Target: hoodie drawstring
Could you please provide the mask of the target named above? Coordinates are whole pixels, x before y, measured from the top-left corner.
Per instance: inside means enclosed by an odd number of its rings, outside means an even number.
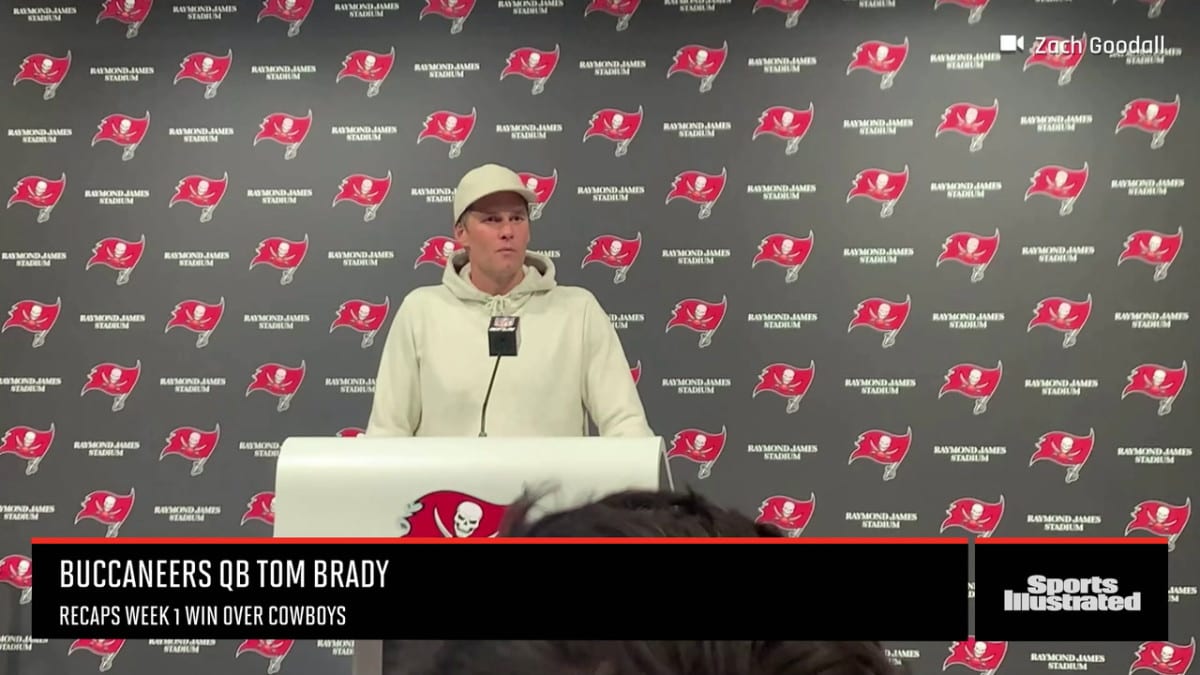
[[[506,297],[498,295],[493,295],[488,298],[485,304],[490,316],[498,316],[503,315],[508,303]]]

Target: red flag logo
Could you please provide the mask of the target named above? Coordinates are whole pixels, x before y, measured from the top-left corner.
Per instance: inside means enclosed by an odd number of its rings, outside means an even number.
[[[628,29],[632,17],[640,5],[640,0],[590,0],[584,11],[585,17],[595,12],[611,15],[617,18],[616,31],[624,31]]]
[[[911,312],[911,297],[907,295],[904,301],[898,302],[878,297],[867,298],[858,303],[848,327],[847,332],[851,332],[857,327],[867,327],[883,334],[882,347],[887,348],[894,346],[896,337],[906,322]]]
[[[1193,662],[1196,654],[1196,644],[1194,636],[1186,645],[1163,641],[1150,641],[1141,643],[1137,649],[1134,660],[1129,669],[1130,674],[1139,670],[1149,670],[1160,675],[1185,675]]]
[[[425,119],[417,140],[418,144],[424,140],[430,138],[440,141],[449,145],[448,158],[455,158],[461,155],[462,148],[469,138],[477,122],[477,115],[476,110],[473,106],[470,113],[462,114],[446,110],[440,110],[429,114]]]
[[[292,283],[296,271],[305,258],[309,244],[309,238],[307,234],[300,240],[292,240],[281,237],[270,237],[261,241],[257,246],[255,254],[250,263],[249,269],[253,269],[259,265],[266,265],[282,271],[279,285],[286,285]]]
[[[220,322],[225,308],[225,300],[223,296],[215,303],[207,303],[203,301],[194,299],[183,300],[174,306],[171,317],[167,322],[164,333],[168,333],[174,328],[180,327],[197,334],[196,347],[201,348],[206,347],[212,334]]]
[[[961,7],[968,10],[967,24],[971,25],[978,24],[981,20],[983,12],[990,0],[935,0],[934,7],[935,10],[945,5],[953,5]]]
[[[228,175],[226,171],[220,179],[195,174],[184,177],[177,184],[173,195],[169,203],[169,208],[178,203],[185,203],[190,204],[200,209],[201,213],[199,221],[203,223],[211,221],[213,213],[226,193],[228,186]]]
[[[424,264],[433,264],[443,268],[447,265],[454,254],[463,249],[462,245],[452,238],[442,235],[438,235],[425,240],[414,263],[414,269]]]
[[[688,298],[680,301],[674,306],[671,317],[667,323],[665,332],[669,332],[674,327],[681,326],[700,334],[699,347],[704,348],[710,345],[713,335],[719,327],[727,311],[727,299],[724,295],[721,301],[715,303],[695,298]]]
[[[32,475],[37,472],[41,461],[45,458],[53,443],[56,431],[55,423],[51,423],[48,429],[42,430],[28,426],[20,425],[9,428],[0,439],[0,455],[9,454],[14,454],[20,459],[26,461],[25,475]]]
[[[224,56],[206,52],[195,52],[188,55],[181,61],[178,71],[172,84],[176,84],[184,80],[190,80],[198,82],[205,86],[204,99],[211,99],[216,96],[220,85],[231,70],[233,56],[231,48]]]
[[[70,69],[72,62],[72,54],[69,49],[64,57],[57,57],[44,53],[34,53],[25,57],[19,67],[18,72],[13,81],[13,87],[23,81],[31,81],[44,87],[43,100],[52,100],[56,95],[58,87],[62,84]]]
[[[1165,416],[1172,411],[1174,401],[1181,393],[1186,382],[1188,373],[1186,359],[1178,369],[1155,363],[1144,363],[1134,368],[1127,377],[1127,383],[1122,392],[1122,399],[1132,394],[1137,394],[1158,400],[1158,416]]]
[[[500,75],[501,80],[511,75],[519,76],[531,81],[531,95],[538,95],[543,92],[547,81],[553,73],[560,60],[560,48],[557,43],[552,51],[542,50],[532,47],[522,47],[514,50],[508,55],[505,66]]]
[[[771,9],[785,14],[785,28],[793,28],[798,25],[799,17],[804,10],[809,5],[809,0],[756,0],[752,10],[752,14],[757,13],[759,9]]]
[[[132,487],[129,493],[125,495],[105,490],[96,490],[87,494],[81,504],[81,508],[75,518],[75,525],[84,520],[94,520],[106,526],[105,538],[114,538],[118,536],[120,528],[130,515],[135,499],[135,491]]]
[[[77,639],[72,642],[68,650],[68,655],[80,650],[87,651],[100,657],[99,671],[104,672],[110,670],[113,662],[119,653],[126,641],[122,639]]]
[[[810,494],[810,498],[803,500],[783,495],[776,495],[768,497],[760,504],[755,522],[776,527],[789,537],[799,537],[803,532],[810,522],[815,509],[815,495]]]
[[[694,170],[688,170],[677,174],[666,197],[665,203],[669,204],[676,199],[683,199],[700,205],[698,219],[705,219],[711,216],[713,207],[722,194],[727,182],[727,173],[724,166],[718,174],[711,174]]]
[[[509,505],[491,502],[467,493],[450,490],[441,490],[428,493],[407,505],[401,524],[401,537],[426,538],[494,538],[498,536],[501,523]]]
[[[346,78],[353,78],[367,83],[367,98],[378,96],[382,84],[387,78],[395,63],[395,49],[393,45],[387,53],[365,50],[355,50],[346,56],[334,82],[340,82]]]
[[[798,278],[799,272],[811,254],[813,245],[813,234],[811,230],[806,237],[798,237],[782,233],[772,233],[763,238],[759,243],[757,252],[752,261],[752,268],[756,267],[761,263],[771,263],[786,269],[785,283],[794,283]]]
[[[866,459],[884,466],[883,481],[893,480],[896,476],[898,468],[903,461],[912,445],[912,430],[909,426],[904,434],[899,434],[876,428],[861,432],[856,439],[854,448],[850,455],[848,464],[853,464],[856,460]]]
[[[24,204],[37,209],[37,223],[44,223],[48,221],[51,213],[65,192],[66,182],[66,177],[64,172],[58,180],[38,175],[31,175],[21,178],[13,188],[13,195],[8,199],[7,208],[11,208],[15,204]]]
[[[589,244],[588,250],[581,263],[581,269],[593,263],[597,263],[615,270],[613,281],[614,285],[625,282],[629,270],[638,257],[642,243],[642,236],[639,231],[632,239],[623,238],[616,235],[606,234],[593,238]]]
[[[211,431],[189,426],[178,427],[171,431],[166,440],[166,444],[160,453],[160,461],[170,455],[178,456],[191,462],[192,466],[190,472],[190,476],[200,476],[203,472],[205,463],[210,459],[219,442],[220,436],[220,425],[216,424]]]
[[[245,396],[257,391],[263,391],[275,396],[279,399],[277,405],[277,412],[286,412],[290,407],[291,401],[302,385],[306,372],[306,363],[303,359],[298,367],[290,367],[279,363],[269,362],[258,366],[246,391]]]
[[[81,397],[90,391],[99,391],[110,396],[113,400],[111,408],[113,412],[118,412],[124,409],[126,401],[135,388],[140,378],[141,364],[139,358],[133,367],[124,366],[119,364],[108,362],[97,364],[91,368],[81,391]]]
[[[1085,161],[1081,169],[1072,169],[1057,165],[1049,165],[1041,167],[1030,179],[1031,185],[1026,191],[1025,196],[1026,202],[1033,195],[1043,195],[1060,201],[1059,216],[1065,216],[1072,213],[1074,204],[1081,194],[1087,182],[1089,174],[1089,164]]]
[[[937,259],[935,267],[939,267],[944,262],[954,262],[972,269],[972,273],[970,279],[971,283],[977,283],[983,279],[985,272],[997,253],[1000,235],[997,227],[993,235],[989,236],[965,231],[957,232],[947,237],[942,246],[942,250]]]
[[[1166,537],[1168,541],[1168,551],[1173,551],[1178,538],[1185,528],[1190,518],[1191,509],[1190,498],[1187,498],[1183,504],[1177,505],[1158,500],[1148,500],[1140,502],[1131,513],[1131,519],[1125,530],[1126,535],[1136,531],[1144,531],[1160,537]]]
[[[295,159],[299,147],[310,131],[313,121],[312,111],[308,110],[306,116],[300,117],[278,112],[267,115],[260,124],[260,129],[254,138],[253,145],[257,146],[260,141],[272,141],[285,147],[284,160]]]
[[[977,152],[982,149],[983,143],[995,124],[998,114],[998,100],[994,100],[992,106],[982,106],[967,102],[961,102],[955,103],[946,108],[942,115],[941,120],[935,132],[935,138],[939,137],[944,133],[954,133],[971,138],[969,152]]]
[[[719,458],[725,446],[727,430],[724,425],[719,433],[713,433],[702,429],[690,428],[679,431],[674,435],[667,453],[667,459],[681,457],[699,465],[698,474],[698,479],[705,479],[709,477],[714,464]]]
[[[1123,249],[1118,259],[1118,267],[1127,260],[1136,260],[1154,267],[1154,281],[1158,282],[1166,278],[1171,265],[1175,260],[1182,245],[1183,233],[1181,226],[1174,235],[1152,230],[1140,230],[1128,235],[1123,244]]]
[[[20,591],[19,604],[29,604],[32,597],[32,558],[17,554],[12,554],[0,558],[0,583],[7,584]]]
[[[857,70],[865,70],[881,76],[880,89],[885,91],[893,86],[895,78],[905,62],[909,51],[909,40],[906,36],[902,43],[896,44],[873,40],[860,43],[856,48],[847,67],[846,76]]]
[[[343,302],[339,307],[330,328],[330,333],[340,327],[347,327],[362,334],[361,343],[361,348],[366,349],[373,345],[375,337],[386,321],[390,306],[390,299],[385,296],[383,303],[374,303],[361,299],[351,299]]]
[[[462,32],[465,22],[471,13],[475,5],[475,0],[425,0],[426,6],[420,11],[419,20],[423,20],[426,16],[435,15],[443,17],[451,22],[450,33],[457,34]]]
[[[61,298],[57,298],[54,303],[45,303],[31,299],[21,300],[15,303],[9,310],[7,319],[0,328],[0,334],[12,328],[21,329],[32,334],[32,348],[38,348],[44,345],[46,337],[55,324],[61,313],[62,305]]]
[[[1003,375],[1002,362],[998,361],[995,369],[972,363],[960,363],[950,368],[944,378],[944,384],[940,387],[938,399],[947,394],[956,394],[974,400],[973,415],[979,415],[986,412],[989,401],[996,391]]]
[[[239,657],[244,653],[252,653],[260,655],[268,660],[267,674],[278,673],[284,660],[294,645],[295,640],[261,640],[254,639],[243,641],[236,650],[235,657]]]
[[[767,108],[760,113],[756,127],[752,134],[752,141],[762,135],[769,135],[786,140],[785,155],[792,155],[798,152],[800,142],[807,133],[812,124],[814,112],[814,105],[810,102],[809,108],[805,109],[794,108],[786,106],[772,106]]]
[[[376,218],[378,210],[389,193],[392,182],[392,174],[390,169],[384,177],[376,177],[361,173],[352,174],[342,179],[332,203],[333,208],[343,201],[349,201],[365,208],[363,222],[371,222]]]
[[[906,164],[900,172],[893,172],[878,168],[868,168],[857,173],[847,194],[846,203],[856,198],[866,198],[882,204],[880,214],[881,219],[893,216],[895,205],[903,194],[909,180],[909,168]]]
[[[966,641],[954,641],[949,648],[949,654],[944,661],[943,671],[952,665],[960,665],[985,675],[994,675],[1004,660],[1008,646],[1008,642],[987,642],[977,641],[974,636],[970,636]]]
[[[1076,342],[1077,336],[1089,319],[1093,304],[1090,292],[1083,301],[1074,301],[1063,297],[1055,296],[1045,298],[1039,302],[1033,311],[1034,316],[1027,325],[1027,332],[1031,332],[1036,327],[1043,326],[1064,333],[1062,345],[1064,349],[1072,347]]]
[[[1148,98],[1138,98],[1126,103],[1121,112],[1121,117],[1117,124],[1115,134],[1126,128],[1136,129],[1151,135],[1150,148],[1157,149],[1163,147],[1167,135],[1178,118],[1180,106],[1180,96],[1176,94],[1175,99],[1169,102]]]
[[[1057,83],[1061,87],[1070,83],[1074,72],[1082,60],[1088,43],[1087,33],[1083,33],[1081,38],[1065,38],[1058,36],[1047,36],[1035,38],[1032,53],[1026,59],[1023,66],[1024,72],[1035,66],[1059,72]]]
[[[809,390],[815,376],[815,362],[810,360],[810,365],[806,367],[800,367],[787,363],[779,362],[770,364],[763,368],[760,373],[752,394],[752,398],[756,398],[759,393],[770,393],[782,397],[787,400],[786,413],[792,414],[798,411],[800,403]]]
[[[948,528],[956,527],[981,537],[989,537],[994,533],[1004,514],[1005,504],[1005,497],[1001,496],[996,504],[973,498],[962,498],[954,500],[946,510],[946,516],[941,525],[939,532],[945,532]]]
[[[126,25],[126,39],[131,39],[138,36],[140,27],[148,17],[153,5],[153,0],[104,0],[102,8],[96,20],[97,24],[105,20],[114,20]]]
[[[551,174],[544,176],[529,172],[517,172],[519,178],[525,186],[536,195],[536,201],[529,205],[530,212],[529,217],[531,221],[540,219],[544,209],[554,194],[558,181],[557,169],[553,169]]]
[[[275,522],[275,513],[273,509],[274,493],[269,491],[255,493],[247,504],[247,510],[243,513],[240,524],[244,526],[247,522],[254,521],[262,522],[273,527]]]
[[[144,139],[147,133],[150,121],[150,113],[146,111],[144,117],[138,118],[122,114],[111,114],[104,117],[98,125],[98,132],[93,136],[92,143],[93,148],[97,143],[104,141],[112,143],[123,148],[122,161],[129,161],[133,158],[139,145]]]
[[[256,23],[261,23],[264,18],[269,18],[281,21],[288,25],[287,36],[291,38],[299,35],[302,25],[312,9],[314,0],[263,0],[263,6],[258,14]]]
[[[1095,446],[1095,429],[1090,429],[1088,435],[1078,435],[1059,430],[1049,431],[1039,437],[1034,453],[1031,457],[1029,467],[1040,461],[1049,461],[1066,468],[1065,483],[1072,483],[1078,480],[1080,471],[1089,458]]]
[[[669,78],[678,72],[690,75],[700,80],[699,91],[705,93],[711,90],[714,81],[727,61],[728,55],[728,45],[725,41],[720,48],[716,48],[698,44],[691,44],[683,46],[675,52],[672,65],[668,68],[667,77]]]
[[[628,151],[629,146],[639,130],[643,120],[644,110],[640,104],[636,111],[630,112],[615,108],[604,108],[597,111],[591,116],[583,138],[584,143],[591,137],[602,137],[614,142],[616,146],[615,151],[615,156],[624,156]]]

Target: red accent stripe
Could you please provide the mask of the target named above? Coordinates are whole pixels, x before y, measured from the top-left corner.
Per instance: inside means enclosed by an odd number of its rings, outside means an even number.
[[[399,538],[32,538],[32,545],[73,545],[148,544],[153,545],[176,544],[206,545],[241,544],[316,544],[320,545],[379,544],[600,544],[608,545],[651,544],[810,544],[830,545],[851,544],[968,544],[966,537],[922,538],[801,538],[489,538],[485,539]]]
[[[1167,538],[1139,537],[1081,537],[1077,538],[1063,537],[1056,537],[1052,538],[976,538],[976,544],[1080,544],[1103,545],[1148,544],[1154,544],[1163,545],[1168,543]]]

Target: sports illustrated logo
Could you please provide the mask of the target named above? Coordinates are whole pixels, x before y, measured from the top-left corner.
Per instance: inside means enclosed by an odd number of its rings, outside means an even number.
[[[536,201],[529,205],[529,217],[531,221],[540,219],[544,209],[553,195],[558,183],[557,169],[553,169],[550,175],[544,176],[528,172],[518,172],[518,176],[526,188],[535,193]]]
[[[0,328],[0,333],[4,333],[11,328],[21,329],[32,334],[32,348],[39,348],[45,344],[45,339],[56,323],[61,313],[62,305],[61,296],[53,303],[44,303],[36,300],[28,299],[16,302],[8,311],[8,318]]]
[[[390,73],[395,61],[395,49],[393,45],[387,53],[375,52],[368,50],[356,50],[348,54],[344,59],[335,80],[339,83],[346,78],[353,78],[367,83],[366,97],[372,98],[378,95],[382,84]]]
[[[98,131],[93,137],[91,145],[95,147],[98,142],[107,141],[123,148],[121,161],[128,161],[134,158],[137,148],[144,139],[147,133],[150,121],[150,114],[147,110],[143,118],[137,118],[122,114],[112,114],[105,116],[98,125]]]
[[[390,169],[384,177],[375,177],[361,173],[352,174],[343,178],[339,184],[338,191],[332,202],[332,207],[336,207],[340,202],[349,201],[365,208],[362,222],[371,222],[376,218],[378,210],[389,193],[392,181],[392,174]]]
[[[267,115],[260,124],[260,129],[254,138],[253,145],[257,146],[260,141],[272,141],[284,147],[284,160],[295,159],[299,147],[307,136],[312,126],[313,120],[312,110],[308,110],[306,116],[300,117],[278,112]]]
[[[0,455],[13,453],[17,458],[26,462],[25,475],[32,476],[38,471],[40,463],[48,453],[54,441],[56,430],[55,424],[51,423],[48,429],[41,430],[28,426],[15,426],[8,429],[0,439]]]
[[[945,5],[955,5],[968,10],[967,24],[972,25],[980,23],[984,9],[988,4],[989,0],[935,0],[934,5],[935,10]]]
[[[244,526],[247,522],[256,521],[264,523],[268,525],[273,526],[275,522],[275,513],[273,509],[274,493],[269,491],[264,491],[253,495],[247,505],[247,510],[243,513],[240,525]]]
[[[44,223],[48,221],[53,210],[65,192],[66,182],[66,177],[64,172],[57,180],[37,175],[32,175],[21,178],[13,188],[13,195],[8,199],[7,208],[11,208],[15,204],[24,204],[37,209],[37,223]]]
[[[280,285],[287,285],[292,282],[296,271],[305,258],[309,244],[309,238],[306,233],[302,239],[295,241],[280,237],[270,237],[261,241],[258,246],[248,268],[252,270],[259,265],[267,265],[281,271]]]
[[[679,431],[674,435],[667,453],[667,460],[680,457],[699,465],[698,474],[698,479],[705,479],[710,477],[713,466],[720,456],[725,446],[727,438],[727,428],[723,425],[720,432],[714,433],[696,428],[690,428]]]
[[[633,112],[628,112],[614,108],[606,108],[596,111],[589,120],[589,125],[583,137],[583,142],[594,136],[602,137],[614,142],[616,146],[614,153],[618,158],[627,154],[629,146],[639,130],[643,120],[643,107],[639,105],[638,109]]]
[[[1148,18],[1152,19],[1157,18],[1161,15],[1161,10],[1166,0],[1137,0],[1144,4],[1148,5],[1147,19]],[[1163,675],[1176,675],[1178,674],[1163,673]],[[1114,6],[1117,2],[1117,0],[1113,0]]]
[[[177,183],[174,194],[169,203],[169,208],[178,203],[187,203],[200,208],[201,212],[199,222],[203,223],[211,221],[213,213],[226,193],[228,186],[228,175],[226,171],[220,179],[197,175],[186,176]]]
[[[684,45],[675,52],[672,65],[668,68],[667,79],[678,73],[683,73],[700,79],[699,92],[704,93],[711,91],[715,79],[719,74],[728,58],[728,45],[726,40],[719,49],[697,44]]]
[[[856,460],[867,459],[884,466],[882,480],[887,481],[896,478],[898,467],[903,461],[912,445],[912,430],[909,426],[904,434],[897,434],[881,429],[870,429],[859,434],[855,442],[855,446],[850,455],[848,463],[852,465]]]
[[[132,367],[124,366],[119,364],[108,362],[98,364],[92,367],[87,376],[87,380],[81,390],[81,397],[92,391],[97,391],[109,395],[113,400],[111,406],[112,412],[118,412],[124,409],[128,398],[133,392],[140,378],[141,364],[139,358]]]
[[[856,174],[846,198],[846,204],[850,203],[852,199],[862,197],[882,204],[880,212],[880,218],[887,218],[893,216],[895,205],[903,194],[909,180],[909,168],[906,164],[901,172],[893,172],[878,168],[870,168],[862,170]]]
[[[457,34],[462,32],[465,22],[475,6],[475,0],[425,0],[426,6],[420,11],[419,20],[423,20],[426,16],[433,15],[441,16],[451,22],[450,33]]]
[[[399,523],[400,537],[431,538],[496,538],[509,505],[491,502],[467,493],[449,490],[441,490],[428,493],[406,505]]]
[[[204,99],[212,99],[217,95],[219,87],[231,70],[233,54],[231,49],[223,56],[206,52],[195,52],[186,56],[180,64],[180,69],[174,79],[173,84],[177,84],[183,80],[193,80],[204,85]]]
[[[1035,38],[1031,54],[1026,59],[1023,66],[1023,72],[1029,70],[1032,65],[1058,71],[1058,86],[1064,86],[1070,83],[1074,72],[1082,60],[1086,49],[1082,46],[1088,44],[1088,38],[1086,32],[1076,39],[1053,36]]]
[[[197,349],[207,346],[213,332],[221,321],[225,308],[225,300],[223,296],[215,303],[209,303],[195,299],[186,299],[176,304],[163,332],[168,333],[174,328],[180,327],[197,334],[195,345]]]
[[[595,12],[611,15],[617,18],[615,30],[619,32],[627,30],[633,15],[637,10],[640,4],[640,0],[590,0],[584,11],[585,17]]]
[[[1186,382],[1188,372],[1186,359],[1178,369],[1159,364],[1146,363],[1136,366],[1127,377],[1127,383],[1122,392],[1122,400],[1132,394],[1138,394],[1158,401],[1158,416],[1170,415],[1175,400],[1181,393]]]
[[[727,297],[723,296],[720,302],[714,303],[695,298],[689,298],[681,300],[674,306],[671,317],[668,321],[664,332],[669,332],[673,327],[681,326],[700,334],[698,346],[704,348],[710,345],[714,334],[719,327],[727,311]]]
[[[973,415],[979,415],[985,413],[990,400],[997,390],[1003,374],[1002,362],[998,360],[996,368],[989,368],[973,363],[960,363],[950,368],[944,377],[944,383],[939,390],[938,399],[947,394],[957,394],[974,400]]]
[[[865,70],[881,76],[880,89],[885,90],[892,88],[896,77],[903,65],[909,52],[909,39],[906,35],[902,43],[895,44],[879,41],[867,41],[860,44],[855,48],[846,71],[847,76],[858,70]]]
[[[153,6],[153,0],[104,0],[101,11],[97,17],[96,22],[98,24],[105,20],[114,20],[126,25],[126,39],[131,39],[137,37],[141,26],[147,18]]]
[[[1186,645],[1163,641],[1150,641],[1141,643],[1136,651],[1133,663],[1130,665],[1129,674],[1141,670],[1148,670],[1161,675],[1185,675],[1194,661],[1196,650],[1196,642],[1194,636]]]
[[[178,427],[171,431],[166,439],[166,443],[160,453],[160,461],[168,456],[175,455],[191,462],[190,476],[195,477],[203,473],[205,463],[210,459],[219,442],[220,436],[220,425],[216,424],[213,430],[208,431],[195,427],[186,426]]]
[[[994,675],[1006,657],[1008,642],[988,642],[976,641],[973,635],[964,641],[954,641],[949,648],[949,654],[943,662],[943,672],[952,665],[960,665],[985,675]]]
[[[867,298],[858,303],[848,326],[847,333],[851,332],[857,327],[868,327],[883,334],[882,347],[886,349],[894,346],[896,337],[904,325],[911,312],[911,297],[906,295],[905,301],[897,302],[878,297]]]
[[[5,583],[20,591],[19,604],[24,605],[30,603],[32,598],[32,560],[28,557],[18,554],[12,554],[0,558],[0,583]]]
[[[756,0],[752,10],[752,14],[757,13],[759,9],[770,9],[786,14],[784,26],[789,29],[797,26],[800,16],[809,3],[809,0]]]
[[[1059,216],[1065,216],[1072,213],[1074,205],[1086,185],[1089,174],[1089,165],[1085,161],[1081,169],[1072,169],[1057,165],[1049,165],[1039,168],[1030,179],[1031,186],[1025,192],[1025,202],[1033,195],[1042,195],[1060,201]]]
[[[772,363],[763,368],[759,375],[758,381],[752,393],[752,398],[756,398],[761,393],[771,393],[787,399],[786,413],[792,414],[798,411],[800,403],[810,388],[815,376],[815,362],[810,360],[810,365],[806,367],[800,367],[787,363]]]
[[[87,494],[81,504],[81,509],[76,515],[74,523],[77,524],[84,520],[94,520],[106,526],[105,538],[116,538],[121,527],[129,516],[135,501],[135,491],[132,487],[128,494],[124,495],[106,490],[96,490]]]
[[[72,61],[72,54],[69,49],[64,57],[57,57],[44,53],[34,53],[25,57],[19,67],[18,72],[13,81],[13,87],[23,81],[31,81],[44,87],[43,100],[50,100],[55,98],[58,87],[62,84],[70,69]]]
[[[1066,349],[1075,345],[1079,333],[1086,324],[1090,316],[1093,304],[1090,292],[1083,301],[1075,301],[1063,297],[1053,296],[1042,299],[1033,310],[1034,315],[1027,327],[1027,333],[1040,326],[1047,327],[1063,333],[1062,347]]]
[[[994,126],[998,115],[998,99],[994,99],[992,106],[982,106],[967,102],[961,102],[955,103],[946,108],[942,115],[941,120],[935,132],[935,138],[939,137],[944,133],[956,133],[971,139],[969,151],[973,153],[982,150],[984,141]]]
[[[1149,532],[1155,536],[1166,537],[1169,553],[1175,550],[1176,542],[1190,520],[1191,505],[1189,496],[1182,505],[1175,505],[1161,500],[1148,500],[1140,502],[1131,513],[1131,519],[1125,530],[1126,535],[1139,531]]]
[[[294,644],[295,640],[261,640],[253,639],[244,641],[236,648],[235,659],[245,653],[252,653],[266,658],[268,661],[267,674],[274,674],[280,671],[282,662],[290,652]]]
[[[785,140],[785,155],[792,155],[798,152],[800,142],[807,133],[813,120],[814,110],[813,102],[806,109],[802,109],[785,106],[771,106],[760,113],[757,125],[752,134],[752,140],[756,140],[760,135],[770,135]]]
[[[500,75],[500,81],[511,75],[517,75],[531,81],[531,95],[538,95],[544,92],[546,83],[559,63],[560,57],[560,47],[557,43],[553,50],[546,51],[531,47],[522,47],[514,50],[508,55],[506,64]]]
[[[302,385],[306,372],[306,363],[303,359],[298,367],[290,367],[279,363],[271,362],[263,364],[257,367],[244,396],[249,397],[252,392],[263,391],[278,398],[276,410],[281,413],[289,410],[291,401]]]
[[[117,270],[116,285],[120,286],[128,283],[133,270],[140,260],[145,248],[145,238],[144,234],[136,241],[127,240],[117,237],[107,237],[95,243],[93,247],[91,256],[85,266],[85,270],[89,270],[94,266],[100,265]]]
[[[77,651],[86,651],[100,657],[99,671],[104,672],[110,670],[115,659],[124,645],[126,641],[122,639],[77,639],[72,642],[68,650],[68,655],[72,654]]]
[[[1028,579],[1025,591],[1004,590],[1004,612],[1044,612],[1048,611],[1083,612],[1115,612],[1126,611],[1137,612],[1141,610],[1141,592],[1136,591],[1126,596],[1120,595],[1120,587],[1117,579],[1094,576],[1089,578],[1060,578],[1032,575]]]
[[[955,233],[947,237],[942,246],[942,250],[937,259],[935,267],[940,267],[943,262],[954,262],[971,268],[970,283],[977,283],[983,280],[987,268],[991,263],[997,253],[1000,235],[997,227],[994,234],[989,236],[964,231]]]
[[[673,179],[671,187],[664,203],[669,204],[674,200],[681,198],[700,205],[698,218],[702,220],[711,216],[713,207],[725,188],[727,180],[727,173],[724,166],[718,174],[708,174],[700,171],[690,170],[681,172]]]
[[[476,109],[472,107],[470,114],[461,114],[445,110],[436,111],[430,114],[425,118],[422,131],[418,134],[417,144],[428,138],[432,138],[443,142],[449,145],[448,158],[459,158],[463,146],[470,136],[477,121]]]
[[[1128,235],[1123,244],[1123,249],[1118,259],[1118,267],[1127,260],[1136,260],[1154,267],[1153,281],[1158,282],[1164,280],[1181,247],[1183,236],[1182,226],[1174,235],[1152,230],[1140,230]]]
[[[447,265],[454,254],[463,249],[462,245],[452,238],[442,235],[438,235],[425,240],[414,262],[414,270],[424,264],[433,264],[443,268]]]
[[[303,23],[311,11],[315,0],[263,0],[263,7],[258,14],[256,23],[261,23],[264,18],[270,18],[284,22],[288,25],[287,36],[291,38],[299,35]]]
[[[1095,446],[1095,429],[1089,429],[1089,433],[1082,436],[1059,430],[1047,432],[1040,436],[1029,462],[1030,467],[1040,461],[1048,461],[1066,468],[1065,482],[1069,484],[1077,481],[1083,466],[1089,458]]]
[[[756,267],[761,263],[770,263],[786,268],[785,283],[793,283],[798,280],[799,272],[811,254],[813,246],[813,233],[811,229],[806,237],[797,237],[781,233],[769,234],[760,241],[757,252],[752,261],[752,269]]]
[[[366,349],[372,346],[377,333],[383,326],[389,313],[390,299],[386,295],[382,303],[374,303],[361,299],[353,299],[343,302],[340,306],[330,328],[330,334],[340,327],[347,327],[362,334],[361,343],[361,348]]]
[[[609,234],[601,235],[591,240],[588,250],[581,263],[581,270],[594,262],[614,269],[613,284],[620,284],[625,281],[629,270],[636,260],[642,246],[642,235],[639,231],[632,240]]]
[[[802,500],[783,495],[774,495],[763,500],[758,509],[759,513],[755,520],[757,524],[771,525],[781,530],[788,537],[797,537],[801,536],[811,520],[815,507],[815,495],[810,493],[810,499]]]
[[[1147,98],[1137,98],[1126,103],[1121,112],[1121,118],[1118,122],[1114,133],[1120,133],[1123,129],[1130,128],[1139,130],[1151,135],[1150,148],[1159,149],[1163,147],[1167,135],[1178,118],[1180,106],[1180,96],[1176,94],[1175,99],[1170,102]]]
[[[1002,494],[997,502],[991,503],[973,498],[962,498],[954,500],[946,510],[946,517],[941,524],[939,532],[944,532],[952,527],[964,530],[979,537],[989,537],[993,535],[1004,514],[1005,506],[1005,500]]]

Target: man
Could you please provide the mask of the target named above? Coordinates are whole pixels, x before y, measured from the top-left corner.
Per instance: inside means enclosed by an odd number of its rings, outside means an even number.
[[[586,436],[589,415],[601,436],[652,436],[621,344],[606,313],[592,293],[582,288],[558,285],[552,260],[526,250],[530,239],[529,204],[537,199],[512,170],[493,163],[470,170],[460,181],[453,198],[453,234],[463,249],[449,259],[440,285],[415,288],[403,300],[392,323],[382,353],[366,436],[462,437],[479,435],[482,404],[495,362],[489,355],[487,329],[492,316],[519,316],[520,349],[516,357],[505,357],[497,370],[487,413],[488,436]]]

